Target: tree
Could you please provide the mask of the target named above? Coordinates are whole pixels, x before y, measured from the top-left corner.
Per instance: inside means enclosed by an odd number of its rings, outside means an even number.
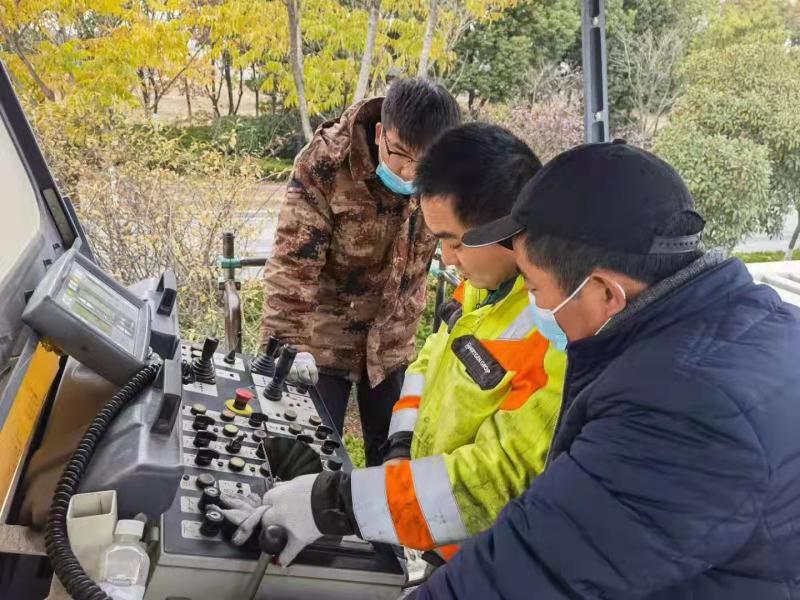
[[[434,34],[438,20],[438,16],[439,0],[429,0],[429,8],[424,37],[422,50],[419,61],[418,68],[418,76],[423,78],[428,76],[429,63]]]
[[[374,50],[380,16],[380,0],[370,0],[369,7],[369,18],[364,51],[362,55],[358,78],[354,95],[354,102],[359,102],[366,96],[369,84],[373,53]]]
[[[306,141],[310,141],[313,133],[310,123],[306,97],[303,67],[303,56],[300,0],[285,0],[288,14],[290,37],[290,60],[303,131]]]
[[[696,166],[684,166],[703,173],[702,186],[698,175],[693,177],[698,204],[710,207],[707,216],[716,239],[732,244],[754,231],[780,232],[789,207],[800,205],[800,48],[785,45],[789,35],[780,5],[762,0],[738,0],[727,3],[712,20],[708,30],[697,42],[687,61],[683,72],[687,83],[686,92],[677,103],[663,140],[659,139],[656,146],[672,163],[684,161],[677,139],[689,145],[693,136],[704,138],[703,153],[695,156]],[[730,177],[744,182],[755,173],[762,179],[768,173],[767,194],[762,193],[763,185],[754,186],[752,193],[744,189],[727,204],[713,200],[730,191]],[[709,168],[723,156],[732,156],[739,153],[737,170]],[[740,144],[733,153],[726,151]]]
[[[578,34],[580,26],[580,16],[576,3],[572,0],[542,0],[534,2],[527,1],[504,11],[498,20],[473,24],[455,46],[456,62],[448,79],[453,90],[458,93],[467,93],[469,109],[474,113],[488,102],[501,102],[510,99],[524,87],[532,72],[538,71],[546,64],[557,63],[562,60]]]

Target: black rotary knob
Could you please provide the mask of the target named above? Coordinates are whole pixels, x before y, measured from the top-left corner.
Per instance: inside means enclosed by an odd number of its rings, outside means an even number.
[[[336,440],[332,440],[328,439],[330,440],[325,440],[322,444],[321,451],[325,454],[331,454],[341,445]]]
[[[320,440],[325,440],[333,431],[331,428],[324,425],[320,425],[315,432],[315,437]]]
[[[336,457],[331,457],[326,461],[326,465],[329,469],[333,471],[339,471],[342,467],[342,460]]]
[[[297,435],[296,439],[301,442],[308,444],[312,444],[314,442],[314,438],[311,435],[307,434],[299,434],[301,435]]]
[[[216,509],[210,509],[205,511],[200,529],[201,534],[208,537],[213,537],[218,534],[224,521],[224,517],[220,511]]]
[[[214,476],[209,473],[203,473],[196,478],[196,484],[198,488],[203,489],[215,485],[216,481]]]
[[[207,448],[211,442],[217,440],[217,435],[212,432],[205,430],[201,430],[196,433],[193,441],[193,445],[198,448]]]
[[[194,419],[192,424],[192,428],[197,431],[204,430],[215,423],[215,420],[211,417],[207,415],[203,414],[198,414]]]
[[[260,412],[253,412],[249,418],[248,422],[250,426],[254,428],[258,428],[262,427],[263,423],[267,421],[269,417],[265,414]]]
[[[208,504],[218,504],[219,499],[220,495],[220,490],[213,486],[209,486],[204,489],[199,501],[198,500],[198,505],[201,511],[205,511]]]
[[[212,449],[206,448],[199,450],[195,458],[195,463],[199,466],[208,466],[215,460],[219,457],[219,453]]]

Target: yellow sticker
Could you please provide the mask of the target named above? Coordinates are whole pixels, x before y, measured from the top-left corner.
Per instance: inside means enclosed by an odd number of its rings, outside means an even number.
[[[25,459],[24,454],[51,386],[59,368],[59,359],[57,354],[47,350],[40,344],[31,358],[26,372],[0,433],[0,499],[4,499],[0,506],[0,514],[8,500],[7,496],[20,463]]]

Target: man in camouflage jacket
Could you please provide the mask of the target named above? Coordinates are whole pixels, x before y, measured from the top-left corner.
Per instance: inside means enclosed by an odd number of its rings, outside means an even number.
[[[421,154],[440,132],[459,123],[461,117],[455,100],[441,85],[425,80],[405,79],[394,82],[385,98],[373,98],[350,107],[339,119],[323,123],[296,159],[280,216],[271,259],[266,267],[262,341],[273,335],[314,356],[320,372],[318,389],[340,433],[351,386],[356,383],[367,461],[369,465],[381,463],[381,447],[387,436],[392,406],[399,396],[404,370],[414,356],[414,335],[426,301],[426,274],[437,242],[424,224],[411,183]]]

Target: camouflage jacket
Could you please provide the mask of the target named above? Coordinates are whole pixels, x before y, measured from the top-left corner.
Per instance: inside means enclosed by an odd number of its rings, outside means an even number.
[[[414,336],[426,301],[426,276],[436,243],[422,217],[418,199],[400,196],[387,190],[376,176],[377,150],[374,144],[375,124],[380,120],[381,97],[352,106],[340,118],[320,125],[311,141],[297,157],[280,214],[272,255],[265,269],[265,295],[261,340],[272,334],[313,354],[321,371],[359,381],[365,372],[372,387],[381,382],[391,371],[407,365],[414,356]]]

